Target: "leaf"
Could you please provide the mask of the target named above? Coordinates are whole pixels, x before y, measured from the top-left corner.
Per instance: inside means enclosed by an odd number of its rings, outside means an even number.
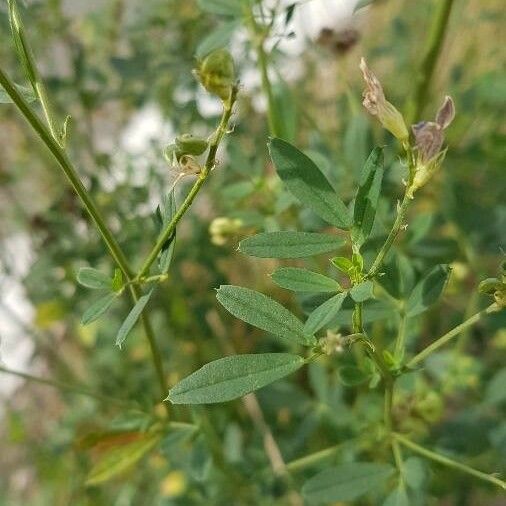
[[[26,101],[30,103],[36,100],[37,98],[31,87],[14,84],[17,90],[23,97]],[[0,84],[0,103],[13,103],[12,99]]]
[[[494,375],[487,385],[485,397],[485,402],[491,404],[499,404],[506,401],[506,368],[502,368]]]
[[[351,365],[345,365],[338,368],[338,373],[340,381],[346,386],[355,386],[363,383],[370,378],[371,374],[365,372],[359,368],[355,366]]]
[[[320,504],[326,504],[336,501],[352,501],[374,489],[383,485],[394,472],[394,468],[388,464],[355,462],[344,464],[336,467],[324,470],[304,483],[302,489],[302,493],[304,497],[308,502]]]
[[[351,260],[345,257],[335,257],[331,259],[331,263],[340,271],[348,275],[349,275],[355,270],[355,266]]]
[[[96,320],[102,316],[108,309],[112,304],[116,298],[118,294],[111,292],[94,302],[84,313],[81,320],[81,325],[86,325]]]
[[[236,21],[232,21],[222,24],[203,38],[197,47],[196,52],[196,56],[198,59],[202,59],[214,50],[223,48],[229,45],[231,37],[239,25]]]
[[[304,332],[307,334],[313,334],[326,325],[335,317],[341,308],[343,302],[348,293],[344,292],[334,296],[316,308],[309,316],[304,326]]]
[[[337,292],[342,290],[338,282],[326,276],[301,268],[283,267],[277,269],[272,275],[272,279],[277,285],[289,290],[300,292]]]
[[[156,214],[160,223],[160,229],[162,229],[170,223],[177,210],[174,189],[168,195],[164,195],[160,204],[157,209]],[[158,258],[158,266],[161,274],[165,274],[169,268],[173,257],[176,237],[176,232],[174,232],[164,245]]]
[[[410,457],[404,461],[404,474],[406,483],[410,488],[414,490],[418,490],[422,489],[427,480],[428,476],[427,467],[426,463],[421,459],[417,457]]]
[[[279,176],[292,194],[304,205],[309,207],[322,218],[329,223],[339,228],[348,229],[352,223],[347,209],[334,190],[324,175],[312,160],[292,145],[278,138],[272,138],[269,144],[270,155]]]
[[[306,346],[313,346],[316,342],[315,337],[305,332],[302,322],[294,315],[283,306],[263,294],[247,288],[229,285],[222,285],[217,291],[217,299],[232,315],[250,324],[287,340]]]
[[[248,255],[263,258],[299,258],[308,257],[338,249],[344,244],[343,240],[337,236],[326,234],[302,232],[281,231],[279,232],[261,233],[241,241],[239,248],[240,251]]]
[[[389,494],[383,503],[383,506],[409,506],[410,502],[405,486],[400,482],[397,487]]]
[[[359,0],[355,6],[353,10],[353,14],[354,13],[363,8],[373,3],[375,1],[373,0]]]
[[[406,313],[408,317],[412,317],[422,313],[427,310],[429,306],[436,302],[442,293],[450,275],[451,269],[446,265],[437,265],[426,274],[416,285],[408,298],[406,308]]]
[[[121,270],[122,269],[116,268],[114,272],[114,276],[112,280],[111,286],[113,291],[117,292],[121,290],[123,287],[123,274]]]
[[[86,480],[86,485],[97,485],[111,479],[130,468],[152,449],[158,442],[161,437],[161,433],[143,434],[142,438],[127,444],[120,446],[116,446],[103,455],[90,471]]]
[[[131,330],[136,323],[145,307],[155,289],[151,289],[148,293],[140,297],[123,322],[117,334],[116,339],[116,345],[121,349],[123,343]]]
[[[349,292],[354,301],[359,303],[374,297],[373,290],[373,282],[370,280],[354,285]]]
[[[355,200],[353,217],[354,223],[352,231],[352,237],[354,242],[360,247],[370,235],[374,222],[380,193],[384,170],[384,159],[383,150],[380,146],[373,149],[373,150],[364,165],[359,186]]]
[[[112,289],[112,280],[110,277],[98,270],[90,267],[84,267],[80,268],[77,274],[77,279],[78,283],[85,287],[92,289]]]
[[[203,404],[224,402],[238,398],[265,386],[299,369],[305,362],[303,358],[297,355],[282,353],[266,353],[264,354],[248,354],[225,357],[209,363],[181,381],[170,390],[167,399],[174,404]]]

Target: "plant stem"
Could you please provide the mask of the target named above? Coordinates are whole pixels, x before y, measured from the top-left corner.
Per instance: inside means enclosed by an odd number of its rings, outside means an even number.
[[[64,146],[64,141],[61,136],[56,125],[55,118],[43,81],[38,71],[32,51],[25,34],[24,27],[15,0],[8,0],[10,22],[13,37],[19,58],[25,70],[34,92],[40,102],[44,116],[45,116],[49,130],[54,140],[62,147]]]
[[[411,199],[406,190],[402,201],[398,208],[397,215],[391,230],[375,259],[366,277],[368,279],[374,278],[379,272],[385,258],[401,229]]]
[[[495,302],[486,308],[472,316],[448,332],[428,346],[423,350],[412,358],[406,365],[407,368],[413,368],[420,362],[426,359],[431,354],[454,338],[458,336],[460,333],[480,320],[485,316],[498,310],[499,308]]]
[[[112,403],[125,406],[135,406],[137,405],[127,400],[124,400],[104,395],[90,391],[86,388],[54,380],[42,378],[36,376],[11,369],[0,365],[0,372],[12,375],[34,382],[61,390],[70,392],[90,397],[105,403]]]
[[[188,210],[199,191],[206,181],[211,171],[214,167],[216,163],[216,153],[222,139],[226,132],[238,91],[237,86],[232,86],[231,93],[229,99],[225,102],[221,120],[213,136],[209,148],[209,152],[205,164],[196,181],[180,207],[172,219],[161,233],[155,245],[149,253],[140,268],[135,278],[137,281],[141,278],[146,275],[167,240],[171,237],[175,230],[178,223]]]
[[[331,457],[337,453],[343,446],[341,443],[332,447],[310,454],[298,459],[292,461],[286,464],[287,469],[291,472],[296,472],[301,470],[314,464],[316,464]]]
[[[400,362],[403,358],[405,350],[405,342],[407,322],[407,318],[406,313],[404,307],[404,303],[400,310],[400,319],[398,331],[395,344],[394,353],[394,357]]]
[[[17,90],[8,76],[7,76],[0,67],[0,83],[19,110],[47,147],[55,158],[66,176],[75,192],[81,200],[86,210],[95,224],[107,247],[112,257],[127,279],[130,280],[133,275],[133,273],[120,247],[106,224],[104,219],[78,175],[67,155],[48,129],[31,109],[26,101]]]
[[[121,270],[127,282],[131,281],[134,275],[132,270],[122,250],[110,230],[88,191],[84,186],[67,155],[48,129],[31,109],[26,101],[15,87],[10,79],[0,68],[0,83],[19,110],[50,151],[57,161],[73,189],[80,199],[99,232],[111,256]],[[141,318],[146,336],[149,342],[157,375],[164,395],[167,390],[159,351],[150,325],[146,315]],[[135,305],[139,297],[139,291],[137,287],[132,287],[130,291]]]
[[[409,124],[413,123],[419,119],[427,100],[431,80],[441,51],[454,1],[452,0],[438,0],[432,23],[427,40],[425,53],[421,64],[416,82],[416,86],[413,95],[408,102],[406,116]]]
[[[470,467],[466,465],[422,447],[403,436],[397,433],[393,434],[393,436],[401,444],[415,452],[427,458],[452,468],[454,468],[488,482],[498,486],[504,490],[506,490],[506,482],[492,475],[487,474]]]
[[[268,72],[268,56],[265,50],[264,44],[269,32],[265,26],[261,26],[256,20],[252,9],[248,14],[248,22],[253,40],[252,41],[256,52],[259,69],[260,70],[262,90],[267,99],[267,117],[270,136],[279,137],[280,133],[277,120],[274,95]]]

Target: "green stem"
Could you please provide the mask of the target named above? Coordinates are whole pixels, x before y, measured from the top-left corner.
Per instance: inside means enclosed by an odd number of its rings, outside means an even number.
[[[394,351],[394,356],[399,362],[403,359],[405,347],[406,330],[407,324],[407,318],[406,313],[404,307],[401,307],[400,314],[400,320],[399,325]]]
[[[325,460],[335,455],[338,451],[342,449],[343,445],[339,444],[334,446],[308,455],[298,459],[292,461],[286,464],[287,470],[291,472],[296,472]]]
[[[40,103],[49,128],[50,133],[59,146],[64,147],[64,140],[59,132],[56,125],[55,116],[51,106],[45,86],[38,71],[32,51],[25,34],[24,27],[15,0],[8,0],[9,12],[11,28],[18,55],[23,65],[34,92]]]
[[[0,366],[0,372],[12,375],[40,384],[52,387],[60,390],[72,392],[73,393],[90,397],[105,403],[112,403],[129,407],[136,406],[136,404],[129,401],[120,399],[96,393],[91,391],[86,388],[54,380],[42,378],[29,374],[7,368],[3,366]]]
[[[225,102],[223,112],[220,123],[212,138],[209,148],[209,152],[203,168],[196,181],[180,207],[170,222],[161,233],[156,243],[142,264],[135,278],[137,280],[145,276],[166,242],[170,238],[174,232],[178,223],[188,210],[195,198],[206,181],[211,171],[214,167],[216,163],[216,154],[221,141],[227,130],[233,107],[237,94],[237,87],[233,85],[229,99]]]
[[[264,44],[269,32],[265,27],[260,25],[256,20],[253,11],[248,12],[248,20],[253,40],[253,45],[255,49],[261,77],[261,83],[263,92],[267,99],[267,117],[270,136],[279,137],[280,133],[277,120],[275,101],[274,95],[268,72],[268,56],[265,50]]]
[[[48,129],[34,113],[26,101],[17,90],[8,76],[0,68],[0,84],[11,98],[19,110],[50,151],[60,166],[75,192],[81,200],[86,210],[95,224],[107,247],[112,257],[127,279],[130,280],[133,275],[133,273],[121,249],[106,224],[101,214],[87,190],[84,186],[67,155]]]
[[[133,279],[134,274],[122,250],[106,224],[104,218],[78,176],[77,172],[65,152],[48,129],[31,109],[26,101],[17,90],[8,76],[0,69],[0,84],[6,91],[22,114],[57,161],[73,189],[80,199],[99,232],[110,254],[122,272],[127,282]],[[147,316],[143,315],[141,319],[152,352],[153,360],[161,386],[163,385],[163,396],[167,390],[159,351],[152,330],[148,321]],[[139,297],[139,289],[134,287],[130,290],[135,305]]]
[[[452,0],[438,0],[432,23],[426,44],[426,48],[417,79],[414,93],[408,103],[406,116],[409,124],[413,123],[418,120],[426,103],[432,77],[441,51],[454,1]]]
[[[396,433],[392,435],[399,443],[417,453],[429,459],[444,465],[461,471],[498,486],[504,490],[506,490],[506,482],[492,475],[487,474],[470,467],[466,465],[422,447],[401,435]]]
[[[498,310],[498,305],[494,303],[466,320],[445,334],[412,358],[406,365],[407,368],[413,368],[420,362],[426,359],[431,354],[446,344],[451,340],[456,337],[462,332],[479,321],[485,316]]]
[[[385,258],[401,229],[406,215],[407,209],[411,201],[406,190],[402,201],[399,205],[397,215],[391,230],[375,259],[366,277],[366,278],[371,279],[375,277],[379,272]]]

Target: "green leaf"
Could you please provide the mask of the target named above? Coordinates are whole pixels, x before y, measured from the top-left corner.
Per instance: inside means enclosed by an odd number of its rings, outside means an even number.
[[[390,477],[394,472],[394,468],[388,464],[372,463],[364,463],[359,462],[343,464],[336,467],[324,470],[315,476],[306,481],[302,488],[302,493],[305,499],[309,502],[319,504],[326,504],[336,501],[351,501],[356,499],[372,490],[382,486]]]
[[[123,343],[131,330],[136,323],[145,307],[155,289],[151,289],[148,293],[140,297],[123,322],[117,334],[116,339],[116,345],[121,349]]]
[[[112,289],[112,279],[108,276],[100,271],[96,269],[88,267],[84,267],[78,270],[77,276],[77,280],[79,284],[88,288],[93,289]]]
[[[493,404],[498,404],[506,401],[506,367],[499,370],[492,378],[487,385],[485,399],[486,403]]]
[[[86,485],[98,485],[115,477],[130,468],[152,449],[158,443],[162,434],[156,433],[144,435],[139,439],[124,445],[114,447],[105,453],[92,468],[86,480]]]
[[[156,215],[158,218],[161,230],[168,225],[176,213],[177,209],[174,190],[172,190],[169,194],[163,196],[161,202],[156,211]],[[176,232],[174,232],[164,245],[158,258],[158,267],[161,274],[165,274],[169,269],[173,257],[176,238]]]
[[[355,266],[351,260],[345,257],[335,257],[331,259],[331,263],[340,271],[348,275],[349,275],[355,270]]]
[[[84,326],[96,320],[102,316],[108,309],[112,304],[116,298],[118,294],[111,292],[94,302],[84,313],[82,317],[81,322]]]
[[[265,386],[299,369],[305,362],[303,358],[297,355],[282,353],[266,353],[264,354],[248,354],[225,357],[207,364],[181,381],[170,390],[167,399],[174,404],[203,404],[224,402],[238,398]]]
[[[300,292],[338,292],[342,290],[338,282],[326,276],[301,268],[283,267],[277,269],[272,275],[272,279],[277,285],[289,290]]]
[[[232,315],[250,324],[287,340],[310,347],[316,343],[314,336],[305,332],[302,322],[294,315],[283,306],[263,294],[247,288],[229,285],[222,285],[217,291],[217,299]]]
[[[292,194],[304,205],[309,207],[322,218],[329,223],[339,228],[348,229],[351,224],[351,220],[347,208],[339,198],[327,179],[313,161],[291,144],[278,138],[272,138],[269,144],[270,155],[279,176]]]
[[[116,292],[120,291],[123,287],[123,275],[122,271],[118,268],[116,268],[114,272],[114,276],[112,280],[111,287],[112,285],[112,290]]]
[[[347,295],[345,291],[344,293],[340,293],[334,296],[316,308],[309,316],[304,326],[304,332],[307,334],[313,334],[333,320],[341,308],[343,302]]]
[[[427,466],[424,460],[420,458],[416,457],[410,457],[404,461],[404,474],[406,483],[411,489],[416,490],[421,490],[425,484],[428,478],[428,473]]]
[[[239,246],[239,250],[247,255],[264,258],[299,258],[308,257],[338,249],[345,243],[342,239],[333,235],[315,233],[284,231],[279,232],[261,233],[243,240]]]
[[[14,84],[18,91],[28,103],[35,101],[37,98],[32,88],[25,86]],[[2,86],[0,84],[0,103],[14,103],[10,97]]]
[[[359,0],[355,6],[353,10],[353,14],[354,13],[363,8],[373,3],[375,1],[373,0]]]
[[[355,386],[363,383],[370,378],[371,374],[363,371],[363,370],[355,366],[351,365],[345,365],[338,368],[338,373],[340,381],[346,386]]]
[[[358,284],[352,287],[349,293],[354,301],[359,303],[374,297],[373,290],[373,286],[374,286],[372,281],[368,280]]]
[[[354,221],[352,232],[352,236],[354,243],[361,247],[370,234],[374,223],[380,193],[384,170],[384,157],[382,148],[376,147],[372,152],[364,165],[359,186],[355,200],[353,217]]]
[[[238,17],[242,15],[244,6],[245,5],[243,0],[198,0],[198,6],[204,11],[214,14],[225,16],[229,16]]]
[[[442,293],[450,275],[451,269],[446,265],[437,265],[432,269],[417,283],[407,301],[406,310],[407,317],[412,317],[422,313],[427,310],[429,306],[436,302]]]
[[[214,50],[227,47],[233,34],[239,25],[235,20],[230,22],[224,23],[203,38],[197,47],[196,52],[196,56],[198,59],[202,59]]]
[[[410,501],[406,489],[403,483],[399,483],[397,487],[389,494],[383,503],[383,506],[410,506]]]

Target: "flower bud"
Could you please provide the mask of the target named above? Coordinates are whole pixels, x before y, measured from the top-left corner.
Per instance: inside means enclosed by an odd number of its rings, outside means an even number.
[[[175,138],[175,144],[180,152],[183,154],[196,155],[200,155],[205,152],[208,146],[208,141],[203,138],[194,136],[191,134],[187,133],[179,136]]]
[[[243,225],[242,220],[238,219],[234,219],[226,217],[216,217],[211,223],[209,227],[209,232],[211,236],[211,242],[218,246],[222,246],[226,243],[228,238],[232,237],[237,234]]]
[[[169,164],[173,166],[176,165],[179,160],[183,154],[179,149],[177,145],[175,144],[170,144],[165,148],[163,153],[164,157]]]
[[[217,49],[206,56],[199,66],[195,73],[198,77],[201,83],[207,91],[218,96],[223,100],[227,100],[230,95],[231,89],[235,81],[235,68],[233,60],[229,52],[225,49]]]
[[[367,66],[365,59],[361,58],[360,66],[366,86],[363,95],[363,104],[369,113],[377,116],[383,127],[392,133],[399,141],[403,142],[407,141],[409,134],[403,116],[391,103],[386,100],[381,84],[373,72]]]

